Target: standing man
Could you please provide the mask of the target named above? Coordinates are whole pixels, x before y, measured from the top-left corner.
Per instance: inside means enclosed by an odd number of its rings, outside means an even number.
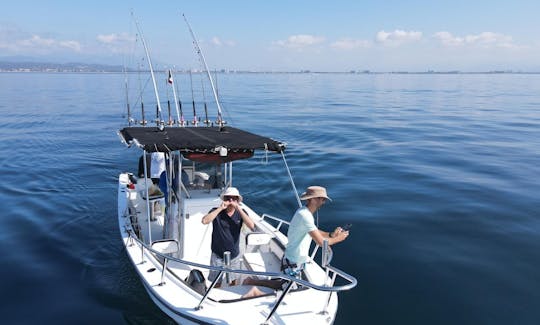
[[[150,177],[152,178],[154,184],[158,184],[162,173],[166,170],[166,163],[165,154],[162,152],[152,152],[151,155],[150,173]]]
[[[240,208],[242,197],[239,192],[235,187],[229,187],[221,194],[222,204],[217,208],[213,209],[205,216],[201,219],[203,224],[209,224],[211,221],[213,226],[211,249],[212,249],[211,262],[211,266],[224,266],[223,256],[225,251],[229,251],[231,255],[231,268],[236,269],[240,269],[239,246],[239,239],[242,226],[244,224],[253,231],[255,224],[244,210]],[[209,280],[212,281],[217,277],[219,271],[210,271]],[[231,280],[233,285],[236,283],[236,274],[230,273]]]
[[[324,239],[328,239],[328,244],[333,245],[346,239],[349,234],[349,231],[344,231],[341,227],[337,227],[333,232],[329,233],[318,229],[314,221],[314,214],[327,200],[331,200],[327,195],[326,188],[319,186],[309,186],[299,199],[306,201],[306,205],[298,209],[294,215],[289,226],[288,233],[288,242],[282,262],[282,268],[286,274],[299,277],[305,263],[309,261],[309,250],[312,238],[322,248]]]
[[[329,233],[318,229],[315,224],[313,215],[327,200],[331,200],[327,195],[325,188],[320,186],[310,186],[300,197],[301,200],[307,200],[306,205],[298,209],[291,220],[288,231],[288,243],[283,257],[281,266],[282,270],[285,274],[299,278],[301,277],[301,272],[304,268],[305,263],[309,261],[309,250],[312,238],[322,248],[324,239],[328,239],[328,244],[333,245],[346,239],[349,233],[338,226],[333,232]],[[284,280],[272,280],[249,278],[244,281],[244,285],[255,285],[242,297],[253,297],[265,294],[266,292],[260,290],[257,286],[262,286],[271,288],[275,290],[281,289],[288,282]]]

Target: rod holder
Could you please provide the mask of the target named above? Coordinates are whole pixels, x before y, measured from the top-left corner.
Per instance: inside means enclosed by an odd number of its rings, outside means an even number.
[[[229,251],[225,251],[223,257],[224,264],[226,268],[230,268],[231,262],[231,254]],[[227,285],[230,284],[230,273],[228,272],[226,273],[225,274],[225,280]]]
[[[329,240],[325,238],[323,241],[322,250],[322,259],[321,263],[323,267],[324,267],[328,266],[329,262],[329,252],[328,247],[329,249],[328,241]]]

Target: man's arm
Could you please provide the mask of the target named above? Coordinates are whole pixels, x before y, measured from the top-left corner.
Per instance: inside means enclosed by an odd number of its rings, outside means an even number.
[[[240,215],[245,225],[248,226],[250,230],[254,230],[255,226],[254,222],[253,221],[245,211],[238,205],[237,204],[236,208]]]
[[[328,243],[329,245],[333,245],[342,241],[346,239],[349,234],[349,232],[348,231],[344,231],[339,227],[337,227],[332,234],[318,229],[309,232],[310,235],[315,242],[320,246],[324,245],[323,244],[324,239],[328,239]]]
[[[212,210],[206,215],[201,220],[203,224],[208,224],[212,222],[217,216],[218,214],[226,208],[223,203],[220,206]]]

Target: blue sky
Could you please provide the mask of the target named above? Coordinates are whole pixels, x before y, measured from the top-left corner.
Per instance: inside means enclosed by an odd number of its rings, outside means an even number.
[[[3,3],[0,15],[0,58],[20,56],[58,61],[73,62],[119,63],[132,51],[128,41],[133,39],[135,31],[130,14],[132,10],[140,23],[154,62],[188,68],[199,68],[188,31],[180,13],[186,14],[196,34],[211,69],[228,69],[278,71],[296,71],[300,70],[327,71],[369,70],[374,71],[447,71],[451,70],[474,71],[507,70],[540,71],[540,18],[540,1],[517,0],[513,1],[456,0],[452,1],[370,1],[291,1],[189,1],[175,0],[103,1],[99,0],[82,2],[58,0],[36,1],[19,0]]]

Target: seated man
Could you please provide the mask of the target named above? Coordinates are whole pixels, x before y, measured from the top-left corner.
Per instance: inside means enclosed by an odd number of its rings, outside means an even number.
[[[244,210],[240,208],[242,197],[237,189],[233,187],[228,187],[221,195],[222,202],[219,207],[212,209],[207,215],[202,218],[202,224],[209,224],[211,221],[213,226],[211,248],[212,252],[211,259],[211,266],[224,266],[224,252],[229,251],[231,260],[231,268],[236,269],[240,269],[239,243],[240,233],[243,223],[253,231],[255,224]],[[209,275],[209,280],[212,281],[217,277],[219,271],[211,271]],[[233,286],[236,282],[236,275],[231,273],[230,276]]]

